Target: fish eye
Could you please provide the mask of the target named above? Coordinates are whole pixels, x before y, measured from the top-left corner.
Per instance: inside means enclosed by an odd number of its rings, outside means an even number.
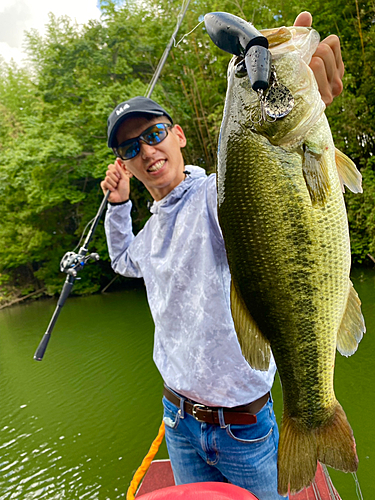
[[[244,59],[239,59],[239,61],[235,67],[235,76],[238,78],[242,78],[246,76],[247,76],[247,71]]]

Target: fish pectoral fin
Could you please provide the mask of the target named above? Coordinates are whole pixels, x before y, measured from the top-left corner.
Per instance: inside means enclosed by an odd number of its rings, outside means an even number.
[[[270,344],[261,332],[257,324],[249,312],[242,298],[237,292],[235,285],[232,280],[231,287],[231,305],[232,315],[237,335],[243,355],[252,368],[259,370],[266,371],[269,367],[271,352]]]
[[[353,193],[362,193],[362,176],[355,164],[352,160],[339,150],[335,147],[335,156],[337,169],[340,181],[342,187],[342,191],[345,192],[344,185],[348,187]]]
[[[347,357],[355,353],[366,329],[363,316],[361,310],[361,302],[358,295],[353,286],[352,282],[349,279],[350,287],[346,308],[337,335],[337,350],[343,355]]]
[[[319,204],[320,205],[324,205],[330,192],[330,188],[329,175],[327,161],[327,153],[323,152],[316,152],[305,143],[303,146],[303,162],[302,164],[303,174],[310,197],[313,205]]]

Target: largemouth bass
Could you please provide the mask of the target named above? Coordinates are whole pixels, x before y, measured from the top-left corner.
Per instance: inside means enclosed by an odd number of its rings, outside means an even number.
[[[231,306],[234,321],[245,359],[256,369],[267,369],[272,350],[281,379],[283,394],[283,413],[280,435],[278,463],[278,488],[281,495],[300,490],[310,484],[314,477],[318,461],[343,471],[356,471],[358,462],[353,434],[343,409],[335,397],[333,382],[336,348],[347,357],[355,352],[365,330],[359,299],[349,279],[351,257],[347,217],[343,196],[343,184],[355,192],[361,192],[361,177],[353,162],[335,148],[315,78],[308,65],[319,42],[319,34],[311,28],[292,27],[262,32],[268,37],[277,79],[289,89],[294,99],[294,107],[287,116],[271,121],[258,119],[260,103],[257,93],[252,89],[246,71],[241,71],[242,57],[233,57],[228,70],[228,86],[219,142],[218,163],[218,209],[232,277]]]

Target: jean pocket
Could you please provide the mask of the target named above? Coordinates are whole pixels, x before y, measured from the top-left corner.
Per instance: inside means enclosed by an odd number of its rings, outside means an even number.
[[[229,424],[226,428],[228,435],[234,440],[245,443],[261,443],[267,440],[273,433],[275,423],[271,415],[267,404],[257,415],[257,421],[255,424],[247,425],[239,425]]]
[[[226,428],[228,435],[233,439],[240,442],[247,443],[260,443],[267,440],[273,432],[273,427],[270,428],[267,433],[261,436],[257,435],[251,427],[250,425],[228,425]]]
[[[176,429],[179,423],[180,418],[179,409],[175,405],[170,402],[164,397],[163,398],[163,403],[164,409],[163,420],[166,426],[172,429]]]

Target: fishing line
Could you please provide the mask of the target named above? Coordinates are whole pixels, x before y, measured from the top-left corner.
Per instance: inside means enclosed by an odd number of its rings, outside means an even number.
[[[322,500],[321,496],[316,484],[315,477],[314,480],[312,482],[312,488],[314,493],[314,497],[318,500]]]
[[[180,12],[177,17],[177,23],[175,29],[165,50],[160,60],[153,76],[147,89],[146,97],[150,97],[153,91],[162,69],[163,69],[166,60],[168,56],[177,35],[179,29],[186,13],[188,7],[190,3],[190,0],[184,0]]]
[[[197,24],[190,32],[184,35],[183,36],[176,44],[175,38],[174,41],[174,47],[177,47],[182,41],[199,27],[204,21],[203,20]]]
[[[80,246],[81,242],[82,241],[88,226],[94,221],[95,217],[93,217],[86,225],[83,231],[79,241],[75,248],[74,247],[73,251],[74,253],[79,246]]]
[[[327,467],[323,464],[321,464],[322,468],[326,478],[327,484],[331,498],[335,499],[337,498],[335,493],[331,479],[329,475]]]
[[[327,486],[330,494],[330,498],[331,498],[335,500],[340,500],[340,498],[337,492],[334,487],[327,468],[325,464],[321,464],[321,466],[325,475],[327,483]]]
[[[363,496],[361,490],[358,478],[356,472],[353,472],[352,475],[354,479],[356,487],[356,493],[359,500],[363,500]]]

